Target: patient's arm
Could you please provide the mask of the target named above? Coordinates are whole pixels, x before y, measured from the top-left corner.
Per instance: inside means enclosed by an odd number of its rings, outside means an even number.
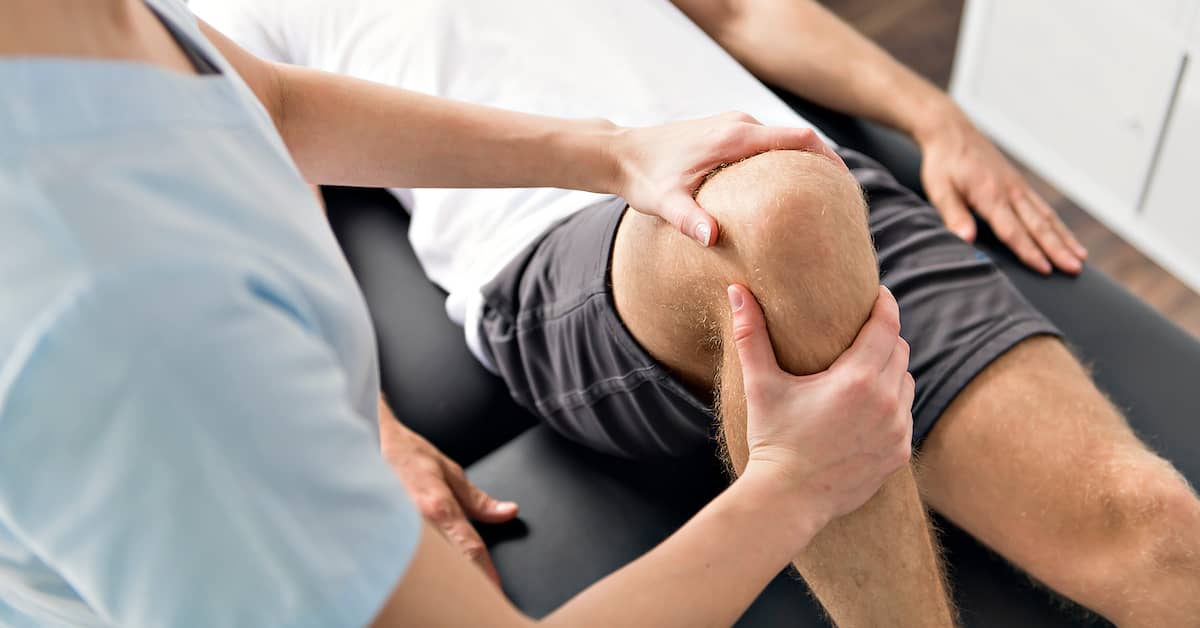
[[[217,46],[264,103],[302,173],[312,183],[388,187],[557,187],[620,195],[640,211],[659,216],[706,245],[716,240],[717,223],[696,204],[693,195],[707,173],[720,165],[773,149],[822,151],[837,159],[810,129],[764,127],[743,114],[729,114],[649,128],[625,129],[603,120],[572,120],[526,114],[448,100],[362,80],[259,59],[202,22],[205,35]]]
[[[1030,267],[1048,273],[1053,265],[1067,272],[1078,272],[1086,252],[1051,209],[998,150],[976,130],[966,116],[947,95],[903,65],[813,0],[672,0],[682,10],[758,77],[830,108],[879,122],[909,134],[920,144],[924,154],[922,177],[927,192],[950,229],[968,241],[977,233],[968,206],[988,222],[1000,238]]]

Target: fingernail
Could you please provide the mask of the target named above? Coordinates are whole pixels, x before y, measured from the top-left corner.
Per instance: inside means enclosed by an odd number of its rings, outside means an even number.
[[[511,511],[516,509],[518,505],[514,502],[506,501],[496,503],[495,509],[501,511]]]
[[[733,286],[730,286],[726,289],[732,312],[738,312],[743,307],[744,303],[743,296],[739,290]]]
[[[693,237],[704,246],[709,246],[709,239],[711,235],[711,230],[708,224],[704,222],[699,222],[694,228]]]

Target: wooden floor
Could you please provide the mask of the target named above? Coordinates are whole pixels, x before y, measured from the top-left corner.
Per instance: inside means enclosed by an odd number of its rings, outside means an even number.
[[[963,4],[963,0],[823,0],[824,4],[888,50],[899,59],[943,88],[949,81]],[[1055,208],[1089,251],[1089,263],[1109,274],[1134,293],[1196,336],[1200,337],[1200,296],[1151,261],[1095,220],[1051,186],[1030,172],[1035,188]]]

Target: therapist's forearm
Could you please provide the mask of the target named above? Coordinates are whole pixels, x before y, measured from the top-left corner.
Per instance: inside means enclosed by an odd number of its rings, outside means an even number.
[[[722,2],[707,0],[674,0],[676,4],[736,58],[762,80],[782,87],[829,108],[882,123],[916,137],[946,121],[947,117],[962,115],[951,99],[942,91],[908,68],[814,0],[745,0]]]
[[[772,579],[801,551],[829,519],[811,509],[812,505],[780,491],[778,479],[748,472],[680,529],[651,552],[585,590],[543,621],[551,626],[629,626],[664,627],[731,626]]]
[[[625,131],[604,120],[569,120],[520,113],[440,99],[389,86],[295,66],[267,62],[250,53],[201,20],[201,30],[236,69],[268,111],[302,173],[310,183],[384,187],[558,187],[612,193],[618,188]]]
[[[633,628],[685,628],[732,625],[773,577],[788,564],[829,520],[829,513],[818,512],[819,496],[808,499],[787,487],[791,481],[770,472],[750,469],[669,538],[648,553],[589,587],[540,621],[531,621],[515,610],[505,596],[440,535],[428,526],[408,571],[372,625],[377,628],[394,628],[417,625],[432,628],[485,625],[509,628],[521,628],[536,625],[571,628],[623,626]]]
[[[303,175],[312,183],[389,187],[526,187],[549,186],[612,193],[620,172],[615,149],[622,131],[604,120],[570,120],[525,114],[447,100],[356,79],[293,66],[278,65],[280,100],[277,125]]]

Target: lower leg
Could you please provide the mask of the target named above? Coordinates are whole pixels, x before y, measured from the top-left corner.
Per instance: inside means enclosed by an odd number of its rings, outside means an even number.
[[[814,538],[803,554],[795,558],[793,564],[836,625],[845,627],[862,626],[953,626],[953,614],[929,522],[912,471],[906,468],[895,473],[872,499],[857,511],[832,522]],[[748,454],[745,438],[746,417],[740,367],[733,344],[728,342],[721,369],[719,394],[724,446],[731,469],[737,474],[744,468]]]
[[[923,445],[920,486],[929,504],[1052,589],[1098,612],[1121,626],[1200,626],[1200,502],[1180,475],[1139,441],[1113,406],[1097,391],[1084,370],[1057,339],[1037,337],[1022,343],[996,361],[967,387],[944,414]]]

